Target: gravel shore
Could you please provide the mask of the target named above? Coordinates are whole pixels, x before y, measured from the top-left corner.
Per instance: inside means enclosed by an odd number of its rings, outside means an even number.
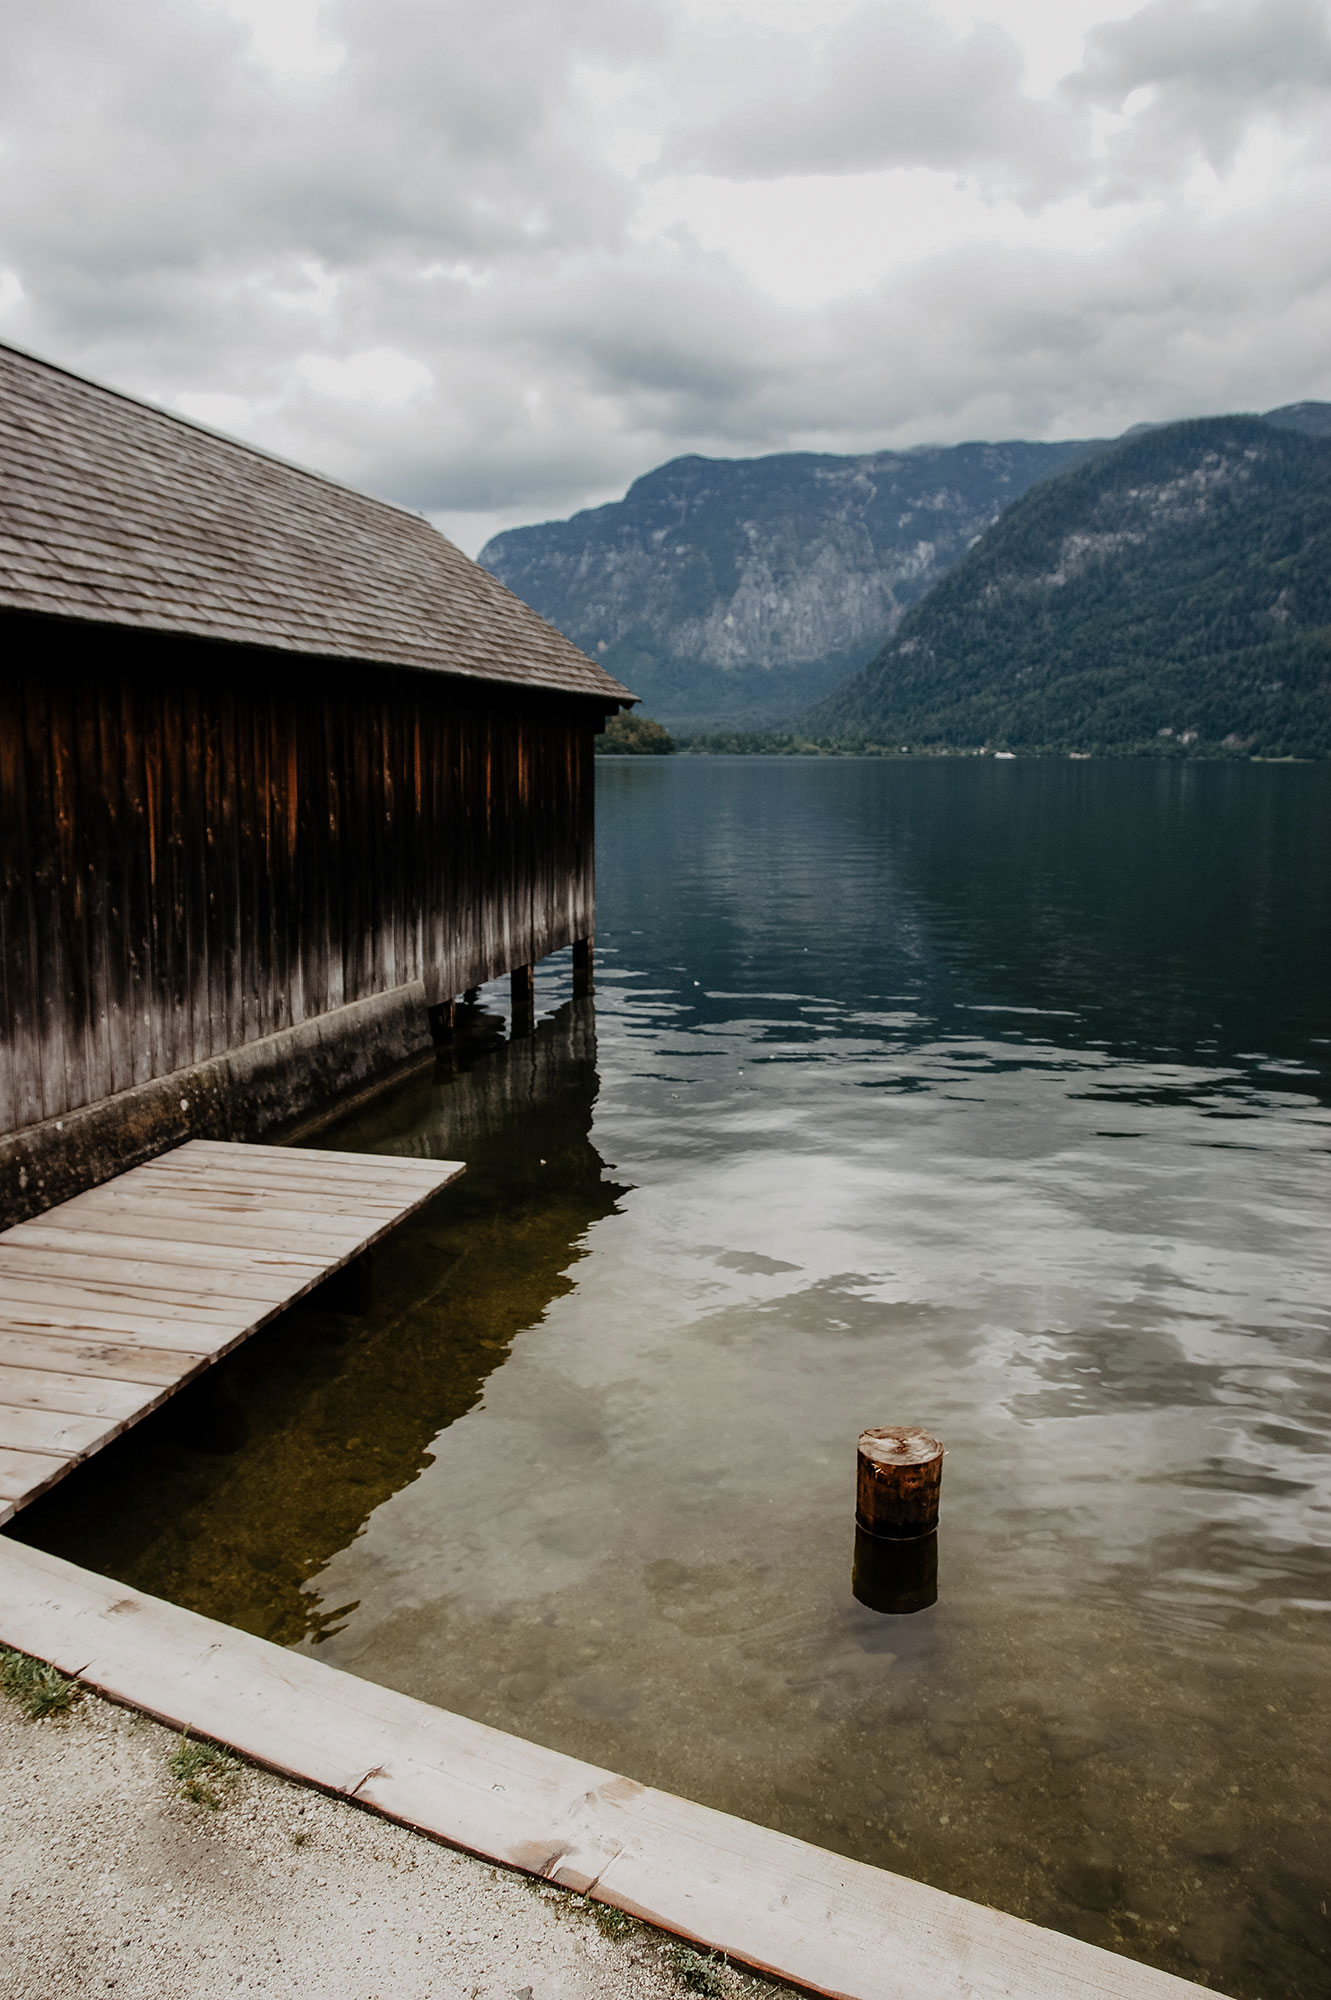
[[[298,2000],[679,2000],[691,1990],[753,1997],[783,1990],[686,1953],[656,1931],[634,1924],[618,1937],[604,1936],[592,1904],[444,1847],[366,1811],[252,1767],[237,1765],[214,1787],[220,1806],[192,1803],[170,1767],[182,1739],[148,1719],[85,1693],[69,1711],[33,1722],[11,1701],[0,1699],[0,1760],[4,1803],[0,1821],[0,1993],[7,1999],[219,2000],[226,1994]]]

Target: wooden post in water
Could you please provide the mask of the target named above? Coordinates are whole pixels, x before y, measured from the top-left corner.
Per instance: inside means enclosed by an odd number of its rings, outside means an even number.
[[[892,1539],[908,1539],[932,1534],[938,1523],[943,1446],[919,1427],[895,1426],[865,1430],[858,1440],[856,1520],[869,1535]]]
[[[594,991],[594,950],[592,936],[573,941],[573,997],[577,999],[589,997]]]
[[[510,1033],[513,1038],[533,1033],[535,1021],[534,965],[528,964],[514,969],[511,973],[511,1020]]]

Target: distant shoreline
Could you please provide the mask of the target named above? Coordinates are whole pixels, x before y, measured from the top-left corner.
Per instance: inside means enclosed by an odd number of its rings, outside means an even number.
[[[917,762],[966,759],[996,761],[1146,761],[1177,764],[1210,763],[1282,765],[1316,765],[1331,763],[1331,759],[1296,755],[1264,756],[1222,746],[1134,745],[1077,750],[1053,746],[1000,747],[995,749],[939,746],[899,749],[875,745],[823,744],[791,739],[788,745],[756,744],[749,746],[729,737],[716,739],[690,738],[676,741],[671,749],[646,753],[596,749],[597,761],[638,762],[643,755],[722,760],[730,758],[785,760],[857,759],[863,761],[900,761]]]

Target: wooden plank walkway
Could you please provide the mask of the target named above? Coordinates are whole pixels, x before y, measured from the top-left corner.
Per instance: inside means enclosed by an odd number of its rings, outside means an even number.
[[[463,1171],[460,1163],[195,1140],[0,1234],[0,1523],[335,1271],[362,1253]]]
[[[1116,1954],[651,1788],[431,1706],[111,1581],[0,1535],[0,1642],[40,1657],[111,1697],[450,1843],[577,1890],[809,1990],[843,2000],[1199,2000],[1202,1988]]]

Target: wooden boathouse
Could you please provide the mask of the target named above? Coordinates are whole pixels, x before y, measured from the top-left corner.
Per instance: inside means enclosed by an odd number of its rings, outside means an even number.
[[[0,1227],[37,1213],[185,1140],[249,1141],[424,1052],[457,993],[512,970],[517,992],[535,960],[573,944],[587,984],[593,923],[593,739],[629,693],[420,517],[8,348],[0,348],[0,1108]]]

